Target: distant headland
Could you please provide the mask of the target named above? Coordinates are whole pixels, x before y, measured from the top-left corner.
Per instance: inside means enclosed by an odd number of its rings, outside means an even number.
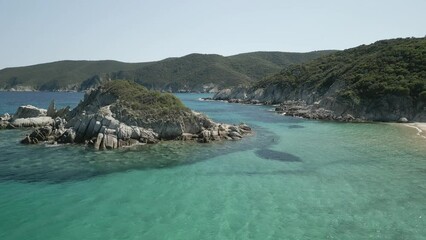
[[[228,89],[223,89],[214,96],[214,100],[225,100],[232,102],[276,105],[275,110],[282,114],[313,119],[319,119],[343,121],[394,121],[404,122],[413,121],[426,122],[426,38],[407,38],[403,39],[382,40],[370,45],[364,45],[327,55],[302,64],[295,65],[285,68],[281,72],[249,85],[244,85]]]
[[[259,52],[245,53],[226,57],[214,54],[191,54],[183,57],[166,59],[154,62],[128,63],[109,60],[97,61],[62,61],[22,67],[7,68],[0,70],[0,89],[10,91],[82,91],[99,86],[102,81],[109,80],[123,79],[133,81],[142,85],[149,89],[170,92],[215,92],[223,88],[254,82],[267,76],[278,72],[285,67],[294,64],[302,63],[336,51],[315,51],[306,53],[274,52]]]

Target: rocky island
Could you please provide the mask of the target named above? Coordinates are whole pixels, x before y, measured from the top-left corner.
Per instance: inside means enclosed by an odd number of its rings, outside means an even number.
[[[225,100],[232,103],[243,103],[275,105],[275,111],[286,115],[306,118],[342,121],[375,121],[406,122],[411,121],[426,122],[426,38],[408,38],[402,39],[382,40],[370,45],[365,45],[324,56],[303,64],[293,65],[284,69],[279,73],[266,78],[251,85],[246,85],[220,91],[212,98],[216,100]]]
[[[53,101],[47,110],[36,108],[32,106],[23,106],[19,108],[14,116],[4,115],[0,121],[3,128],[39,127],[21,141],[25,144],[33,144],[41,142],[56,144],[73,143],[86,144],[100,150],[107,149],[113,149],[140,144],[150,144],[165,140],[176,140],[206,142],[222,140],[237,140],[250,133],[252,128],[244,124],[234,125],[216,123],[202,114],[189,109],[176,97],[170,94],[151,91],[138,84],[127,81],[117,80],[103,83],[103,84],[85,95],[84,99],[71,112],[68,108],[56,110]]]

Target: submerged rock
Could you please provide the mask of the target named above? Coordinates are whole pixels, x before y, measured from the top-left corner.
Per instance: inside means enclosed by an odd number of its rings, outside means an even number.
[[[86,94],[83,101],[72,111],[63,118],[57,116],[55,120],[50,117],[44,117],[49,121],[49,126],[52,126],[52,131],[47,131],[43,128],[39,128],[24,139],[22,143],[30,144],[42,141],[48,141],[62,143],[79,143],[91,145],[96,149],[113,149],[140,144],[152,144],[164,140],[182,140],[186,141],[193,140],[205,143],[224,139],[231,140],[237,140],[250,133],[252,128],[244,124],[237,125],[221,124],[215,123],[204,115],[190,110],[183,105],[180,100],[170,94],[162,94],[148,90],[137,84],[124,81],[114,81],[105,83],[96,89]],[[53,116],[59,115],[52,102],[49,107],[48,115]]]
[[[304,126],[298,125],[289,125],[288,128],[291,129],[297,129],[306,128]]]
[[[33,144],[45,141],[48,141],[49,139],[53,139],[54,137],[52,133],[53,132],[53,128],[50,126],[45,126],[47,127],[42,127],[37,129],[27,136],[22,140],[21,139],[21,143],[28,144]]]
[[[285,162],[301,162],[302,160],[300,157],[284,152],[267,149],[260,149],[255,152],[258,157],[268,160],[275,160]]]

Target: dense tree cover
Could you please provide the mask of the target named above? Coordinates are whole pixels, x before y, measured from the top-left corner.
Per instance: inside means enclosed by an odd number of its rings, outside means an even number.
[[[380,97],[389,94],[399,96],[408,96],[415,100],[426,100],[426,38],[408,38],[402,39],[382,40],[370,45],[364,45],[321,57],[304,64],[290,66],[279,73],[255,84],[255,88],[264,87],[271,84],[276,84],[277,86],[295,89],[302,87],[311,89],[321,95],[330,89],[334,85],[339,85],[338,97],[349,100],[355,103],[359,103],[360,99],[371,99]]]
[[[184,111],[189,112],[190,110],[184,106],[184,104],[175,96],[169,93],[161,93],[157,91],[149,90],[142,86],[136,83],[124,80],[116,80],[114,81],[110,81],[103,83],[100,87],[103,94],[109,94],[117,97],[124,108],[123,109],[129,110],[139,114],[154,116],[166,114],[175,114]]]
[[[258,80],[269,75],[277,73],[284,67],[290,64],[304,62],[332,52],[333,51],[318,51],[306,53],[260,52],[248,53],[227,57],[211,54],[192,54],[178,58],[170,58],[157,62],[135,63],[126,63],[114,61],[63,61],[36,65],[27,67],[7,68],[0,71],[0,88],[9,89],[20,85],[32,87],[38,90],[61,90],[70,89],[78,90],[90,87],[100,79],[126,79],[140,83],[149,88],[171,90],[185,89],[192,90],[199,88],[204,84],[213,83],[225,87]]]
[[[179,89],[199,89],[201,85],[206,84],[213,83],[223,87],[227,87],[251,83],[278,72],[284,67],[294,63],[302,63],[334,51],[316,51],[318,52],[302,53],[262,52],[248,53],[227,57],[211,54],[191,54],[181,58],[174,58],[163,61],[132,71],[131,70],[114,77],[119,78],[131,79],[150,88],[157,89],[163,89],[175,91]]]
[[[78,85],[85,80],[97,75],[115,71],[136,69],[144,65],[146,63],[127,63],[105,60],[107,61],[62,61],[35,65],[31,66],[11,68],[7,68],[0,70],[0,88],[12,88],[20,85],[32,87],[38,90],[53,90],[70,89],[74,86]]]

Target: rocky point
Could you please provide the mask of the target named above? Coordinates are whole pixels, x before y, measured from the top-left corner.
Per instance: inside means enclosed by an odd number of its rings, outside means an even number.
[[[3,116],[1,122],[9,128],[28,127],[37,127],[34,131],[25,137],[21,142],[25,144],[33,144],[44,142],[55,144],[75,143],[87,145],[99,150],[120,148],[136,145],[151,144],[166,140],[196,141],[204,143],[223,140],[238,140],[251,133],[251,128],[245,124],[233,125],[215,122],[204,115],[186,108],[174,95],[150,91],[137,84],[125,81],[112,81],[105,83],[94,90],[88,92],[78,106],[71,111],[67,108],[56,110],[53,101],[47,110],[29,106],[21,106],[13,116]]]

